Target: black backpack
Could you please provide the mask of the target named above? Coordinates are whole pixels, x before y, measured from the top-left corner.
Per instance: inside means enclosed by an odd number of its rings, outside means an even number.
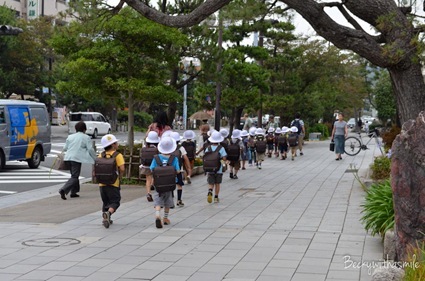
[[[184,141],[182,144],[182,145],[185,149],[187,153],[187,156],[190,161],[195,159],[196,148],[196,144],[192,141]]]
[[[302,133],[302,127],[299,119],[297,120],[293,120],[292,125],[290,126],[294,126],[297,127],[298,131],[297,133],[298,135]]]
[[[118,178],[119,173],[118,172],[116,161],[116,156],[120,153],[116,151],[109,157],[107,157],[107,155],[105,151],[101,152],[101,157],[96,158],[95,161],[94,168],[94,172],[96,179],[99,183],[108,185],[112,184],[116,183],[115,182]]]
[[[182,168],[183,162],[183,158],[182,154],[180,150],[181,145],[179,144],[177,144],[177,148],[176,149],[172,154],[173,155],[177,158],[179,163],[179,167]]]
[[[225,149],[227,155],[228,151],[229,141],[226,137],[221,143],[220,141],[220,145]]]
[[[231,161],[238,161],[240,156],[240,141],[239,139],[235,142],[237,143],[232,143],[228,145],[227,151],[227,155],[226,158]]]
[[[150,166],[155,155],[159,153],[157,147],[153,146],[146,146],[141,149],[141,157],[140,155],[141,163],[145,166]]]
[[[290,133],[288,137],[288,142],[290,147],[294,147],[298,146],[298,134],[296,133]]]
[[[270,144],[274,143],[275,137],[274,139],[274,134],[272,133],[268,133],[266,137],[266,140],[268,144]]]
[[[260,153],[265,153],[267,147],[266,140],[265,142],[264,137],[260,137],[256,139],[255,144],[256,152],[262,154]]]
[[[221,166],[221,161],[220,163],[221,156],[219,152],[222,147],[223,146],[219,145],[218,146],[214,152],[210,144],[205,150],[203,158],[203,166],[204,172],[209,172],[213,173],[218,172]]]
[[[175,167],[171,164],[174,160],[175,156],[174,155],[170,155],[168,160],[166,164],[164,165],[158,155],[154,155],[154,159],[156,162],[157,166],[153,169],[152,173],[153,177],[153,185],[155,186],[155,190],[159,193],[162,193],[170,191],[174,191],[176,188],[176,172]]]
[[[287,138],[286,134],[281,134],[281,136],[280,134],[278,138],[277,142],[278,140],[278,145],[283,145],[287,144]]]

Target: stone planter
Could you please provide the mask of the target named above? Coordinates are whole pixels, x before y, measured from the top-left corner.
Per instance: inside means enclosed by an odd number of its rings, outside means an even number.
[[[195,166],[192,172],[193,177],[195,175],[205,174],[204,173],[204,171],[202,166]]]

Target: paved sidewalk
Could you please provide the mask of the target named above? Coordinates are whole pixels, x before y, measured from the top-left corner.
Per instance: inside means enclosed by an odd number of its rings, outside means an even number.
[[[286,281],[355,280],[368,281],[372,270],[368,265],[381,261],[382,255],[381,238],[368,235],[359,221],[364,192],[351,171],[354,163],[361,177],[366,177],[369,165],[379,153],[374,146],[354,157],[346,157],[341,161],[335,161],[327,142],[306,142],[303,156],[299,156],[293,161],[266,158],[261,171],[250,166],[238,174],[239,180],[232,180],[225,174],[218,204],[208,204],[206,199],[207,191],[206,177],[200,176],[194,177],[191,185],[185,185],[183,197],[186,206],[181,208],[177,207],[170,212],[171,225],[156,230],[154,223],[154,208],[142,194],[136,199],[123,203],[114,217],[114,224],[108,229],[102,228],[100,211],[81,215],[62,223],[46,223],[42,218],[36,222],[26,221],[19,215],[14,222],[5,222],[0,219],[0,280],[95,280],[156,280],[203,280],[282,280]],[[5,211],[24,202],[28,212],[35,212],[40,206],[39,202],[51,197],[58,201],[57,186],[30,193],[0,197],[0,210]],[[73,200],[68,200],[50,207],[53,216]],[[363,266],[355,265],[351,262],[364,262]],[[75,212],[80,212],[77,204]]]

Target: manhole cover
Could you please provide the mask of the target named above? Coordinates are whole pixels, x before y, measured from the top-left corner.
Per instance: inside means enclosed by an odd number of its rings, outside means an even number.
[[[76,245],[81,243],[79,240],[71,238],[44,238],[40,239],[28,240],[21,243],[26,246],[39,247],[54,247],[67,246]]]
[[[253,198],[271,198],[276,196],[279,192],[246,192],[246,193],[242,195],[242,197]]]

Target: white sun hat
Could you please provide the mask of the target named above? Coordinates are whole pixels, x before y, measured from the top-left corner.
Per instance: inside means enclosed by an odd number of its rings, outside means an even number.
[[[276,127],[275,133],[278,134],[282,133],[281,129],[278,127],[277,129]]]
[[[153,131],[150,131],[148,134],[147,139],[146,137],[146,142],[149,143],[159,143],[160,139],[157,132]]]
[[[255,135],[264,135],[264,130],[262,128],[258,128],[257,130],[256,128]]]
[[[168,130],[164,132],[163,131],[161,138],[166,137],[171,137],[171,133],[174,131]]]
[[[290,128],[291,132],[295,132],[294,133],[298,132],[298,128],[294,126],[293,126]]]
[[[241,139],[241,131],[238,129],[234,129],[236,130],[233,130],[231,137],[233,139]]]
[[[223,128],[220,130],[220,133],[223,137],[224,138],[228,137],[229,133],[229,131],[227,129]]]
[[[116,142],[118,142],[118,140],[115,136],[111,134],[106,134],[108,135],[104,135],[101,140],[101,145],[104,149],[105,148],[111,145]]]
[[[195,139],[196,135],[194,131],[192,130],[186,130],[183,134],[183,138],[186,139]]]
[[[255,133],[257,129],[256,127],[251,127],[249,130],[249,135],[254,136],[255,136]]]
[[[283,126],[285,127],[282,127],[282,132],[285,133],[289,132],[289,128],[287,126]]]
[[[162,137],[158,145],[158,151],[163,154],[170,154],[175,151],[177,147],[177,143],[176,142],[173,138],[169,137]]]
[[[221,133],[215,130],[211,133],[211,136],[207,139],[212,143],[219,143],[223,141],[224,139],[224,138],[221,134]]]
[[[172,132],[170,135],[171,139],[172,138],[177,142],[179,142],[182,138],[178,132]]]
[[[247,130],[242,130],[241,133],[241,137],[245,137],[249,135],[249,134]]]
[[[267,132],[269,133],[273,133],[274,132],[274,128],[273,127],[269,127],[271,128],[268,128]]]

